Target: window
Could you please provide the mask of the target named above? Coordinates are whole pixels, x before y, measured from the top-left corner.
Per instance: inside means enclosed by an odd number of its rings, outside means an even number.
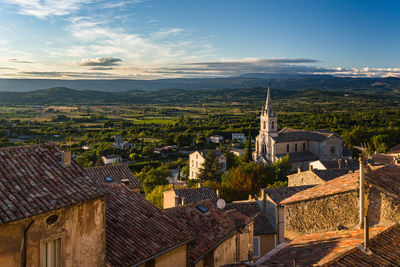
[[[61,266],[61,238],[58,238],[45,243],[43,248],[44,250],[43,265],[45,267],[57,267]]]
[[[295,152],[297,152],[297,142],[295,145]]]
[[[272,121],[271,124],[271,129],[274,130],[274,121]]]
[[[197,206],[196,208],[203,213],[207,213],[208,211],[208,210],[205,206],[201,205]]]
[[[198,162],[196,162],[196,168],[198,168]]]
[[[336,151],[336,150],[335,146],[331,146],[330,151],[332,155],[334,155]]]
[[[266,121],[263,121],[263,128],[265,131],[266,127]]]
[[[260,255],[260,237],[253,237],[253,257],[259,257]]]
[[[289,144],[287,144],[286,147],[287,152],[289,152]]]
[[[306,144],[304,142],[303,145],[303,151],[305,151]]]

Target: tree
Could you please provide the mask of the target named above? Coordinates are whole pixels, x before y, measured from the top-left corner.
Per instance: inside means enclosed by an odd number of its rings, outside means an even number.
[[[247,139],[246,141],[246,145],[244,157],[245,162],[249,162],[253,161],[251,145],[251,131],[249,131],[248,141]]]
[[[163,165],[155,169],[148,166],[144,167],[140,173],[136,174],[137,178],[138,178],[139,182],[141,182],[146,195],[150,193],[156,186],[161,185],[167,185],[168,183],[167,177],[170,175],[170,171],[166,168],[167,167]]]
[[[201,168],[200,169],[199,176],[200,182],[203,182],[207,180],[218,181],[220,181],[222,172],[219,169],[217,157],[215,150],[208,150]]]
[[[163,209],[164,196],[163,193],[165,191],[171,190],[171,185],[158,185],[148,194],[146,195],[146,199],[153,204],[158,207],[158,208]]]

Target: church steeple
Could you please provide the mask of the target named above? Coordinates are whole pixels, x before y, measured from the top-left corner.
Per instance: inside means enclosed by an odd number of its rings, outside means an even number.
[[[270,94],[270,86],[268,81],[267,95],[265,107],[265,110],[271,112],[272,110],[272,102]]]
[[[271,136],[276,136],[277,134],[277,118],[276,114],[273,109],[272,105],[272,101],[270,91],[270,86],[268,82],[267,93],[267,95],[265,105],[262,112],[260,119],[261,119],[261,132],[263,132]]]

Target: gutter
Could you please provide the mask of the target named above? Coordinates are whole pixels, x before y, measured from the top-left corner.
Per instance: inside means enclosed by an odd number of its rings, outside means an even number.
[[[23,237],[23,247],[21,255],[22,257],[21,261],[21,265],[22,267],[26,267],[27,247],[27,233],[30,228],[34,222],[34,220],[32,220],[29,224],[24,230]]]

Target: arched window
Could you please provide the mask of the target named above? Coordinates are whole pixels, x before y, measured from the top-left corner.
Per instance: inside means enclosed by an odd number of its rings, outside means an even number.
[[[295,145],[295,152],[297,152],[297,142]]]
[[[274,130],[275,124],[274,126],[274,121],[272,121],[271,124],[271,129]]]
[[[286,149],[288,153],[289,151],[289,144],[287,144]]]
[[[266,127],[266,121],[263,121],[263,128],[265,131]]]

